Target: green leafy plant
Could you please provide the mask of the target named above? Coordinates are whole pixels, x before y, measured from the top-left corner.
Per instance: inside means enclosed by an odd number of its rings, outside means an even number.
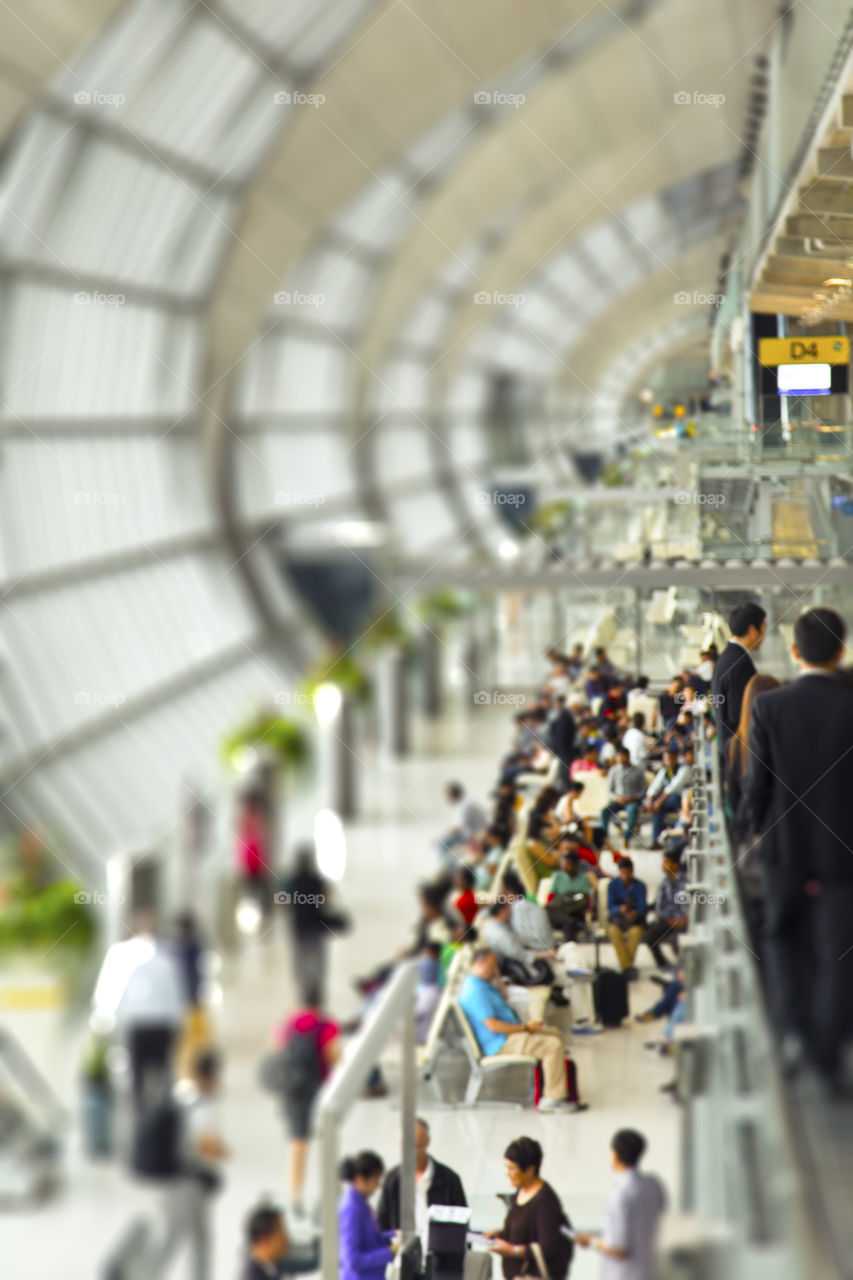
[[[369,677],[357,659],[350,652],[330,656],[319,662],[310,674],[305,685],[305,691],[311,697],[321,685],[329,684],[337,686],[344,696],[359,704],[368,703],[372,696],[372,685]]]
[[[297,771],[305,767],[310,759],[310,746],[308,733],[297,722],[278,715],[260,713],[228,734],[223,742],[222,749],[224,759],[229,768],[236,768],[243,753],[248,750],[265,750],[275,756],[282,771]]]
[[[392,645],[402,649],[407,649],[411,643],[411,636],[404,626],[395,610],[389,609],[381,613],[370,623],[359,644],[359,649],[371,653],[376,651],[387,645]]]
[[[90,953],[95,937],[95,927],[91,912],[87,908],[79,884],[66,880],[56,881],[44,887],[33,888],[20,876],[5,883],[0,891],[0,953],[6,958],[14,954],[36,956],[52,968],[65,969],[69,962],[83,959]]]
[[[622,468],[619,463],[612,461],[607,463],[603,469],[601,476],[601,481],[604,486],[609,487],[619,487],[625,484],[625,477]]]
[[[444,588],[436,591],[430,595],[423,598],[418,605],[418,613],[426,622],[437,623],[456,620],[468,614],[473,607],[473,600],[464,593],[451,588]]]
[[[544,505],[537,510],[531,520],[531,526],[534,532],[547,535],[554,535],[565,531],[570,522],[575,510],[574,504],[567,500],[557,500]]]

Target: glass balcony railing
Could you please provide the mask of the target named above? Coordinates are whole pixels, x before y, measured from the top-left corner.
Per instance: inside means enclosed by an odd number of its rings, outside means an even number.
[[[684,1109],[681,1217],[669,1224],[663,1271],[668,1280],[796,1280],[847,1275],[853,1251],[853,1224],[849,1212],[832,1217],[838,1172],[847,1158],[850,1125],[829,1122],[818,1104],[783,1081],[766,1013],[759,973],[740,906],[722,814],[715,748],[709,744],[695,771],[693,822],[689,852],[689,930],[681,945],[686,991],[685,1019],[675,1033],[677,1090]],[[827,1142],[822,1161],[816,1157],[815,1142]]]

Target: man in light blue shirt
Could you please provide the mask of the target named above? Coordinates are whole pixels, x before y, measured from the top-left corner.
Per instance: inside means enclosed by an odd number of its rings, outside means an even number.
[[[578,1232],[574,1239],[579,1246],[595,1248],[602,1256],[601,1280],[658,1280],[656,1248],[660,1218],[666,1206],[665,1191],[657,1178],[640,1172],[638,1166],[646,1147],[645,1138],[635,1130],[625,1129],[614,1134],[611,1145],[611,1159],[615,1177],[606,1208],[604,1230],[601,1236]]]
[[[663,763],[649,786],[646,796],[646,806],[653,815],[652,835],[653,839],[651,847],[655,849],[660,847],[660,838],[664,827],[666,815],[680,813],[683,791],[692,786],[694,752],[692,746],[684,749],[682,764],[678,765],[678,754],[673,748],[667,748],[663,753]]]
[[[478,949],[474,954],[470,971],[463,984],[459,998],[459,1005],[469,1023],[483,1056],[518,1055],[536,1058],[542,1063],[543,1095],[539,1103],[539,1110],[545,1112],[562,1110],[568,1107],[564,1047],[559,1029],[537,1022],[521,1023],[495,984],[498,974],[497,958],[490,949]]]

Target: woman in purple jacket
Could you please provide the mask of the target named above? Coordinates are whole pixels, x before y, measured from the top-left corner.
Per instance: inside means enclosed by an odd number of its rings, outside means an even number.
[[[341,1280],[384,1280],[386,1267],[396,1252],[396,1232],[381,1230],[368,1200],[382,1180],[385,1168],[381,1159],[375,1152],[363,1151],[356,1156],[345,1159],[340,1166],[341,1180],[348,1184],[339,1202],[339,1251]]]

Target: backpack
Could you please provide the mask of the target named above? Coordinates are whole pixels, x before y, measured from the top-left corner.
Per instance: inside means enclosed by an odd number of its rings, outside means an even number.
[[[290,1037],[286,1045],[264,1059],[260,1068],[260,1082],[263,1088],[269,1092],[295,1099],[311,1100],[321,1087],[321,1067],[316,1032],[295,1032]]]

